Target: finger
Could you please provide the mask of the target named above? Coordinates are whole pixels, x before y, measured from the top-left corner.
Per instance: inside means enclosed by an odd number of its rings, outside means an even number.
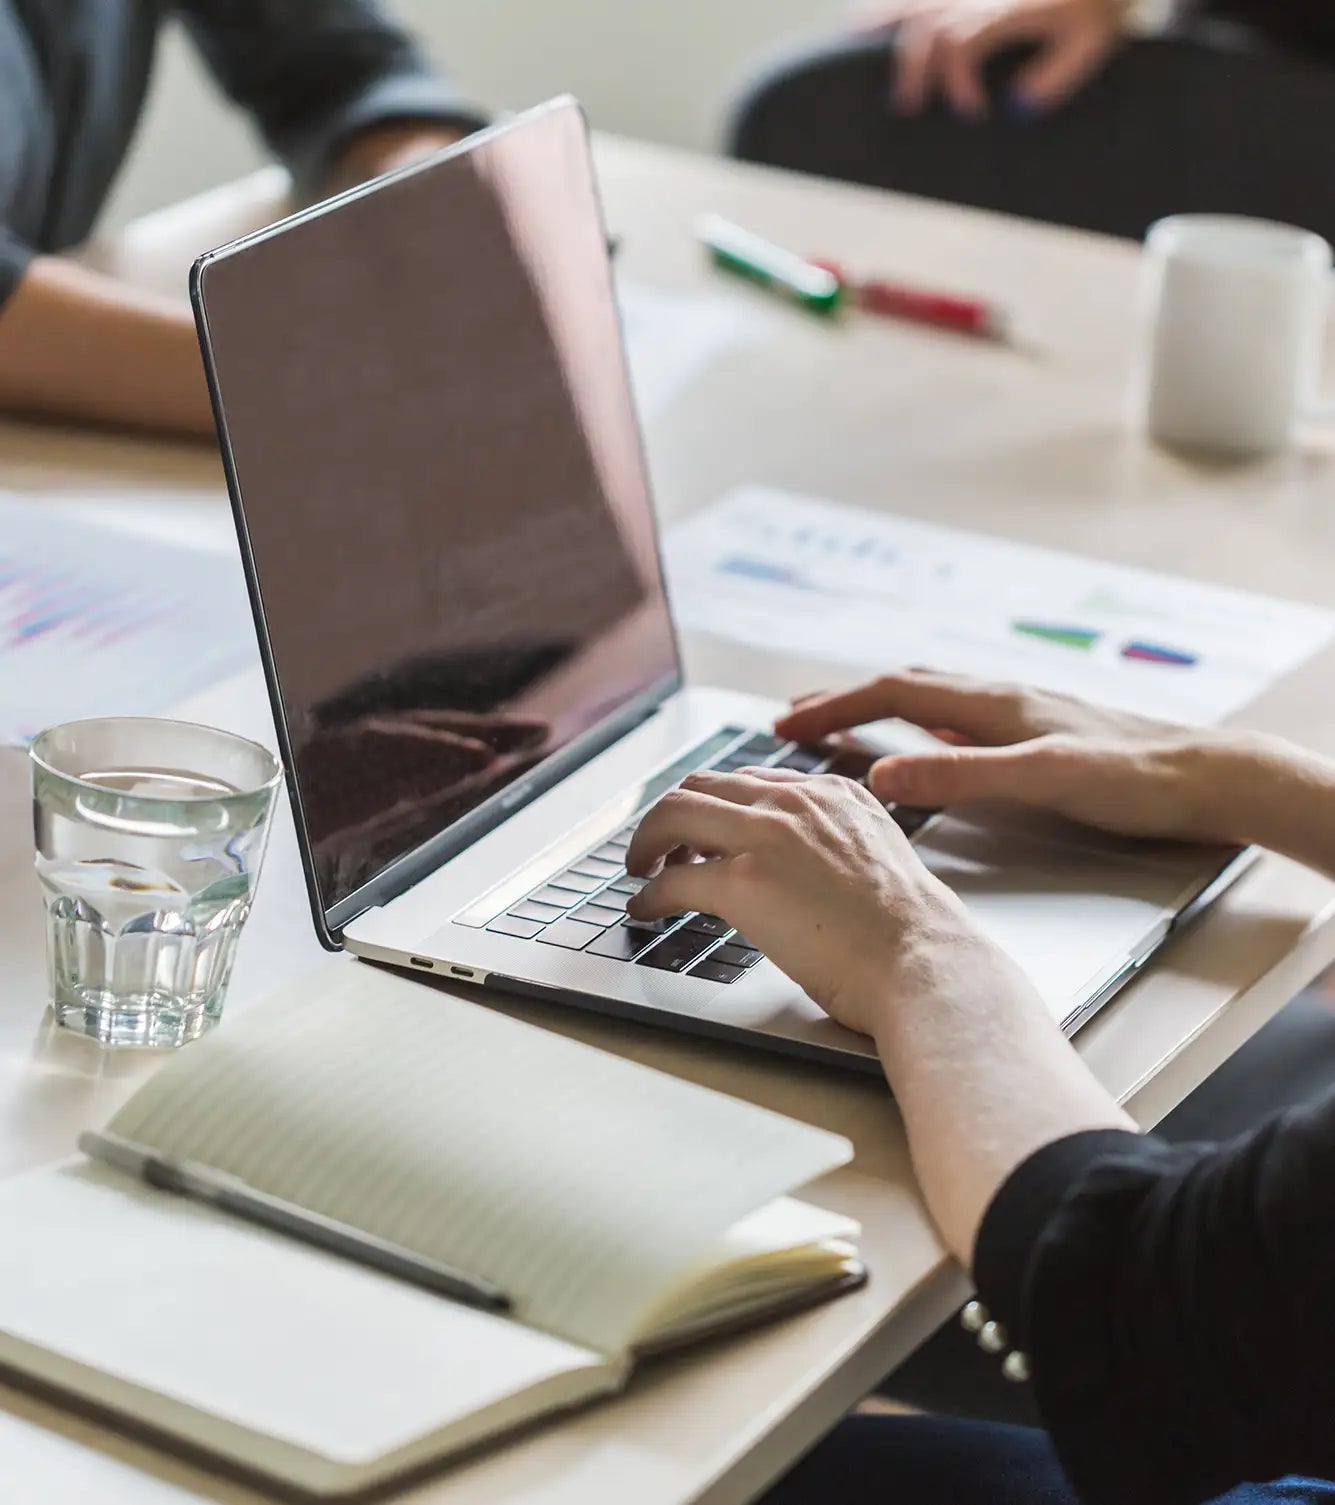
[[[1014,747],[954,749],[931,754],[898,756],[881,759],[872,767],[868,782],[873,794],[885,801],[932,809],[983,799],[1006,799],[1043,806],[1052,795],[1051,760],[1042,741]]]
[[[744,805],[695,790],[678,789],[665,796],[644,816],[626,852],[626,869],[633,876],[647,876],[678,847],[730,856],[747,848],[751,837],[748,814]]]
[[[738,771],[743,773],[750,779],[763,783],[780,783],[803,782],[811,776],[795,769],[772,767],[757,767]],[[760,795],[761,791],[755,790],[751,802]]]
[[[1099,33],[1064,38],[1061,43],[1044,49],[1037,58],[1019,72],[1013,86],[1013,93],[1024,105],[1036,110],[1052,109],[1070,98],[1096,71],[1111,49],[1110,41]]]
[[[907,19],[897,34],[892,63],[894,75],[891,96],[895,110],[910,116],[921,112],[930,98],[936,53],[940,42],[940,34],[931,17]]]
[[[747,767],[727,773],[705,770],[689,775],[680,787],[685,790],[698,792],[739,805],[754,805],[765,793],[764,784],[769,781],[769,774],[778,773],[799,778],[804,776],[793,770],[768,769],[760,767]]]
[[[823,690],[808,692],[792,697],[789,702],[790,710],[794,710],[822,698],[830,692]]]
[[[988,49],[984,35],[977,35],[967,38],[947,38],[940,49],[938,69],[944,96],[953,109],[964,119],[980,120],[987,115],[987,99],[980,73],[980,65]]]
[[[628,902],[627,911],[634,919],[649,920],[691,911],[712,914],[720,914],[719,905],[726,902],[724,893],[728,880],[728,863],[724,860],[693,863],[666,868]]]
[[[1003,689],[967,680],[919,673],[889,675],[848,691],[828,694],[797,709],[776,721],[776,734],[800,741],[817,741],[833,733],[892,716],[925,728],[943,728],[978,742],[995,743],[1023,737],[1014,704]]]

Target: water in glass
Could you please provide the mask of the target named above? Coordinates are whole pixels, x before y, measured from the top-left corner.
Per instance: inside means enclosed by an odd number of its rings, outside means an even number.
[[[33,760],[38,875],[47,911],[47,945],[53,1006],[58,1022],[109,1044],[178,1045],[192,1039],[217,1022],[242,926],[249,912],[266,837],[272,787],[247,789],[216,774],[185,766],[158,766],[121,759],[83,768],[73,778]]]

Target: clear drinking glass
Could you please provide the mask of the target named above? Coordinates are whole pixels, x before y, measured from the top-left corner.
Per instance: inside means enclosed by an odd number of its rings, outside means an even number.
[[[70,723],[41,732],[30,748],[38,874],[45,902],[47,955],[53,1008],[58,1023],[109,1045],[177,1046],[198,1037],[218,1021],[242,925],[250,910],[281,770],[274,756],[256,743],[207,727],[153,718],[109,718]]]

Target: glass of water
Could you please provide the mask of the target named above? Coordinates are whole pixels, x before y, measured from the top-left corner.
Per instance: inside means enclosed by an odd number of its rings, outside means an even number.
[[[250,910],[281,769],[275,757],[257,743],[211,728],[157,718],[109,718],[70,723],[41,732],[30,748],[38,874],[45,902],[47,959],[56,1022],[108,1045],[178,1046],[198,1037],[218,1021],[242,925]]]

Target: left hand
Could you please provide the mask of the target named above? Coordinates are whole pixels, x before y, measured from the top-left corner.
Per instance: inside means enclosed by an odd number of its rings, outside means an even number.
[[[375,177],[412,164],[462,139],[468,133],[461,127],[418,121],[399,121],[373,126],[351,138],[330,168],[327,185],[329,193],[339,192]]]
[[[689,910],[718,914],[735,926],[839,1023],[875,1036],[888,1000],[930,992],[936,997],[963,954],[992,963],[991,945],[977,932],[958,898],[929,873],[892,818],[866,789],[834,775],[806,776],[782,770],[752,769],[733,774],[697,773],[661,799],[642,821],[626,855],[630,874],[655,877],[627,907],[634,918],[651,919]],[[1006,959],[996,952],[997,971],[1010,971]]]

